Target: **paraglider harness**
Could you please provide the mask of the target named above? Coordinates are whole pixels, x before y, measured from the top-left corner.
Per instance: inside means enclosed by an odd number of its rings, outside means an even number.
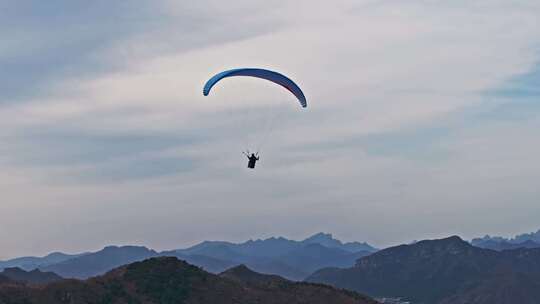
[[[249,150],[246,151],[248,152],[241,152],[249,159],[247,168],[254,169],[255,167],[256,162],[260,159],[258,155],[259,154],[258,151],[255,155],[255,153],[251,153],[251,156]]]

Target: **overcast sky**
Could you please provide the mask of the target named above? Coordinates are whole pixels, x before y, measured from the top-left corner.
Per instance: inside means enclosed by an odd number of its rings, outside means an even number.
[[[510,1],[504,0],[388,0],[280,1],[276,0],[122,1],[22,0],[0,2],[0,259],[21,255],[42,255],[52,251],[76,252],[94,250],[110,244],[140,244],[159,249],[179,248],[205,239],[240,241],[279,235],[299,239],[320,231],[331,232],[340,239],[366,241],[380,247],[421,239],[458,234],[466,238],[490,234],[508,235],[540,229],[540,22],[540,3],[535,0]],[[276,86],[252,79],[229,79],[215,87],[210,97],[201,96],[203,83],[216,72],[235,67],[261,67],[282,71],[300,84],[308,99],[309,107],[303,111],[288,92]],[[241,150],[261,142],[265,134],[260,163],[255,171],[248,171]],[[271,132],[260,130],[275,111],[280,113]]]

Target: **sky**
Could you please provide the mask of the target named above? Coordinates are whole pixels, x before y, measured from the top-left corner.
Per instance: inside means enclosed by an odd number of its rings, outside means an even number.
[[[328,232],[345,241],[366,241],[380,248],[419,239],[459,235],[468,239],[486,234],[507,236],[540,229],[540,161],[540,5],[539,1],[473,0],[441,1],[437,0],[233,1],[119,1],[23,0],[0,2],[0,204],[0,258],[28,255],[43,255],[53,251],[76,252],[95,250],[107,245],[138,244],[158,249],[180,248],[205,240],[241,241],[280,235],[298,240],[320,231]],[[254,79],[228,79],[217,85],[208,97],[201,96],[203,83],[218,71],[239,67],[259,67],[280,71],[298,82],[308,99],[308,109],[299,108],[293,96],[278,86]],[[255,171],[248,170],[240,150],[261,148],[261,160]]]

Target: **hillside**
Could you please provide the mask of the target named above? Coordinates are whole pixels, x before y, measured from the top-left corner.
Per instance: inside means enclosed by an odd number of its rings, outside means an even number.
[[[338,290],[334,288],[317,284],[295,283],[282,279],[276,279],[280,284],[273,284],[274,280],[252,280],[258,275],[253,273],[246,274],[247,270],[240,271],[232,270],[221,275],[214,275],[174,258],[153,258],[142,262],[137,262],[114,270],[103,276],[84,281],[70,280],[52,283],[42,288],[35,288],[19,285],[0,285],[0,303],[21,304],[53,304],[68,303],[72,304],[95,303],[116,303],[205,304],[255,303],[262,304],[302,303],[319,304],[374,304],[373,300],[355,293]]]
[[[7,277],[1,274],[0,275],[0,284],[3,284],[11,282],[11,280]]]
[[[114,268],[138,261],[157,256],[158,253],[145,247],[135,246],[124,246],[120,247],[114,246],[109,246],[98,252],[87,254],[58,263],[39,268],[44,271],[53,272],[65,278],[71,278],[84,279],[103,274]]]
[[[275,275],[265,275],[254,272],[244,265],[241,265],[228,270],[220,274],[220,277],[230,279],[252,288],[265,290],[279,298],[283,298],[281,303],[288,303],[295,300],[285,293],[293,292],[298,300],[311,298],[308,303],[337,303],[333,301],[345,300],[347,297],[351,297],[363,303],[370,303],[374,304],[378,302],[366,296],[343,290],[338,291],[326,285],[306,283],[292,282]],[[331,296],[331,293],[338,297],[334,300]]]
[[[538,303],[537,292],[540,281],[540,249],[522,249],[499,252],[475,247],[457,237],[451,237],[447,239],[424,241],[410,245],[405,245],[389,248],[360,259],[354,267],[343,269],[330,268],[321,270],[310,276],[307,281],[324,283],[361,292],[378,297],[403,297],[418,303],[434,304],[451,303],[500,304],[521,303],[519,304]],[[504,298],[500,292],[505,292]]]
[[[14,267],[16,268],[7,268],[3,270],[5,271],[0,272],[0,276],[3,276],[10,279],[10,280],[19,282],[23,283],[38,284],[44,284],[59,281],[63,279],[63,278],[56,274],[51,272],[43,272],[37,269],[30,271],[25,271],[22,269]]]

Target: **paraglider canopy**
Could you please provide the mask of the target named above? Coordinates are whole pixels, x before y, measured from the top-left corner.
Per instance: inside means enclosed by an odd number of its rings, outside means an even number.
[[[305,95],[297,84],[287,77],[277,72],[272,71],[264,69],[254,68],[241,68],[239,69],[234,69],[222,72],[217,74],[210,79],[205,85],[203,91],[203,96],[208,96],[213,86],[221,80],[225,78],[237,76],[246,76],[259,78],[267,80],[282,86],[293,94],[298,100],[302,107],[307,107],[307,103]]]

